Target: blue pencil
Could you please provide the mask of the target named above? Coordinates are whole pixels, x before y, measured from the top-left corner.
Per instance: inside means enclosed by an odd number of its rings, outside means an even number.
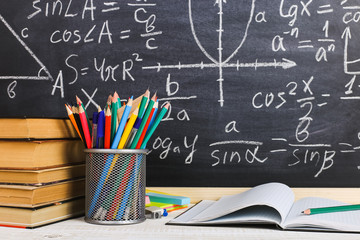
[[[156,117],[156,116],[158,109],[158,101],[157,99],[155,110],[154,108],[154,112],[150,121],[150,123],[147,129],[147,133],[148,131],[151,127],[153,124]]]
[[[114,139],[111,146],[111,149],[117,149],[118,146],[127,121],[130,111],[132,107],[133,99],[133,97],[131,97],[128,102],[126,106],[119,124],[119,126],[116,133],[114,137]]]
[[[99,182],[96,188],[94,196],[91,201],[90,208],[89,206],[88,212],[88,216],[92,216],[91,215],[93,212],[100,194],[107,177],[112,161],[114,157],[114,154],[110,154],[107,159],[103,170],[99,179]]]
[[[128,203],[128,200],[131,194],[131,190],[132,190],[134,186],[133,186],[135,179],[136,179],[140,176],[137,174],[140,167],[141,163],[143,159],[143,154],[136,154],[136,156],[137,156],[135,160],[136,162],[135,167],[132,169],[132,173],[128,183],[126,187],[125,194],[124,192],[123,198],[118,210],[116,217],[117,220],[120,220],[123,216],[125,212],[125,209]],[[136,190],[139,187],[135,187]]]
[[[104,111],[100,111],[98,115],[98,120],[97,133],[96,148],[104,148],[104,140],[105,122],[105,115]]]

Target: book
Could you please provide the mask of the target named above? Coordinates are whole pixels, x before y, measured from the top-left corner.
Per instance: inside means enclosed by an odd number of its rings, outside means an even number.
[[[54,182],[73,179],[80,178],[80,177],[85,178],[85,164],[77,164],[75,165],[65,166],[52,168],[48,168],[39,170],[24,170],[0,169],[0,183],[20,184],[25,185],[47,185]]]
[[[51,223],[74,217],[82,216],[84,212],[85,201],[83,197],[78,198],[46,205],[41,207],[33,208],[26,208],[8,207],[0,206],[0,226],[22,228],[33,228],[42,226]]]
[[[273,224],[284,230],[301,230],[324,231],[360,232],[360,211],[339,212],[311,215],[306,215],[301,212],[307,209],[312,208],[345,205],[345,203],[325,198],[307,197],[294,202],[294,194],[288,186],[280,183],[268,183],[260,185],[242,193],[230,196],[224,196],[217,201],[207,200],[203,200],[185,212],[169,222],[167,224],[194,225],[213,225],[236,224]]]
[[[78,163],[85,161],[85,156],[83,143],[79,140],[56,140],[34,141],[1,140],[0,141],[0,169],[39,169]]]
[[[78,138],[78,136],[69,119],[59,119],[31,118],[27,119],[5,118],[0,118],[0,138],[7,139],[49,139],[72,138]]]
[[[80,196],[84,196],[85,192],[85,179],[79,179],[77,180],[60,182],[47,185],[39,186],[10,185],[2,184],[0,186],[0,205],[4,206],[25,207],[36,207],[47,204],[65,200]]]

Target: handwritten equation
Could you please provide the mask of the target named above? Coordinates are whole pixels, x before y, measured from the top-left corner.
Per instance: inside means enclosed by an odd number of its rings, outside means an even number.
[[[169,164],[174,161],[185,166],[194,165],[201,161],[203,166],[213,169],[279,165],[291,170],[305,167],[313,179],[321,178],[341,164],[344,158],[353,158],[350,168],[360,175],[360,162],[356,160],[360,150],[360,127],[351,121],[355,118],[354,106],[359,105],[360,95],[360,60],[359,45],[360,1],[316,1],[312,0],[298,1],[281,0],[270,2],[257,0],[200,2],[190,0],[177,2],[172,9],[164,3],[153,0],[104,1],[84,0],[34,0],[26,3],[17,18],[22,17],[19,24],[0,10],[0,22],[8,35],[26,52],[36,67],[27,75],[0,75],[8,101],[15,101],[24,81],[42,82],[49,89],[46,96],[66,101],[73,91],[84,99],[85,107],[90,111],[96,109],[110,89],[144,89],[153,85],[157,86],[160,104],[171,101],[171,105],[164,119],[166,127],[155,137],[150,147],[160,165]],[[50,46],[45,49],[56,49],[56,54],[41,52],[36,44]],[[40,35],[39,22],[46,26]],[[346,113],[342,116],[337,116],[338,109]]]

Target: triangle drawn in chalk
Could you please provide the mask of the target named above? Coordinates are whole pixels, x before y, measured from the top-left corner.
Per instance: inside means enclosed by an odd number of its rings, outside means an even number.
[[[4,31],[10,33],[9,36],[3,34],[0,38],[0,59],[6,57],[6,59],[1,61],[2,63],[0,67],[0,80],[4,79],[19,80],[54,80],[52,76],[46,67],[21,38],[8,23],[0,13],[0,32]],[[35,74],[22,73],[23,69],[26,69],[30,67],[40,67]],[[17,54],[21,55],[21,58],[17,56]],[[31,63],[26,61],[30,59]],[[29,66],[30,63],[35,66]],[[14,37],[16,41],[13,41]],[[21,46],[18,46],[20,42]]]

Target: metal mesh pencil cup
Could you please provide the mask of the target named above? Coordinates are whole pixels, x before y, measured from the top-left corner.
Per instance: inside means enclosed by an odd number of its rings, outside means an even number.
[[[86,204],[85,209],[85,221],[90,223],[101,224],[130,224],[143,222],[145,219],[145,198],[146,176],[146,156],[148,151],[144,149],[85,149],[86,157],[86,179],[85,200]]]

